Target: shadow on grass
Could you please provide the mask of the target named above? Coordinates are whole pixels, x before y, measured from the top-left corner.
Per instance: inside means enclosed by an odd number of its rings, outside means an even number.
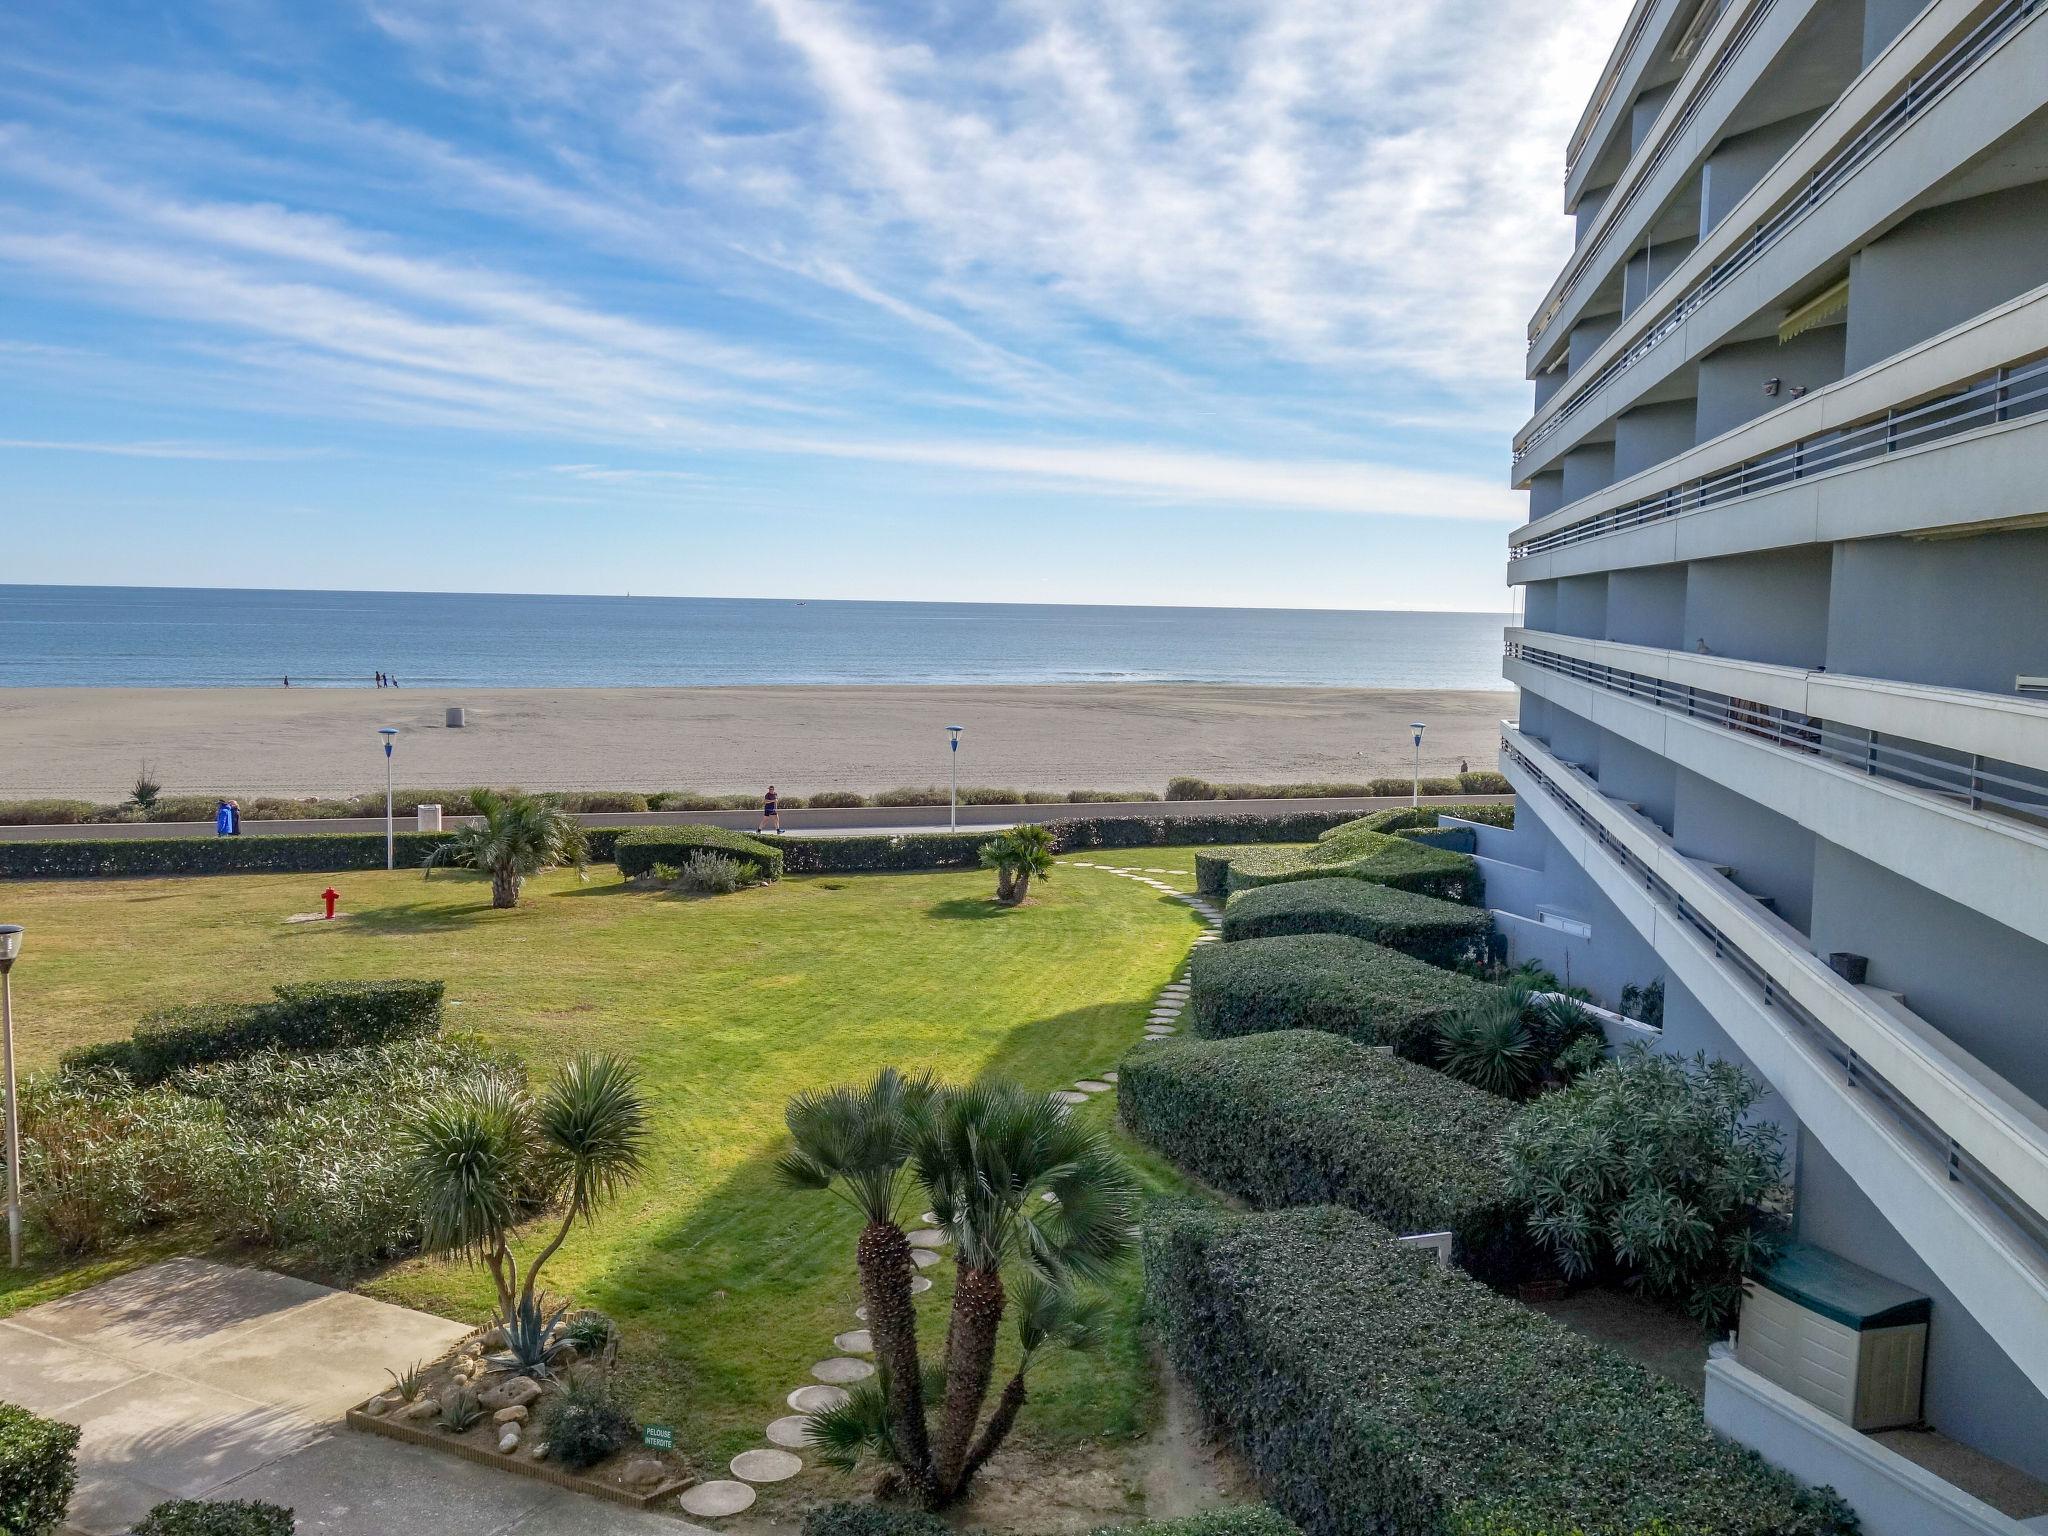
[[[993,898],[957,897],[937,902],[926,909],[926,915],[936,918],[954,920],[979,920],[1002,916],[1019,909],[998,904]]]
[[[351,914],[349,928],[354,931],[366,931],[381,934],[404,934],[448,932],[466,929],[497,914],[486,895],[480,900],[453,906],[426,901],[389,904]],[[317,931],[317,925],[307,924],[307,928]]]

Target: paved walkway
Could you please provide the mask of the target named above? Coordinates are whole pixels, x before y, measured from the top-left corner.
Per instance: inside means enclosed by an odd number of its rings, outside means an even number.
[[[451,1536],[690,1532],[695,1528],[419,1448],[340,1428],[343,1411],[388,1384],[385,1372],[439,1354],[468,1331],[461,1324],[268,1272],[182,1258],[151,1266],[0,1321],[0,1379],[8,1401],[81,1426],[80,1477],[66,1529],[78,1536],[117,1536],[158,1502],[177,1497],[253,1498],[295,1507],[301,1536],[376,1536],[416,1528]]]

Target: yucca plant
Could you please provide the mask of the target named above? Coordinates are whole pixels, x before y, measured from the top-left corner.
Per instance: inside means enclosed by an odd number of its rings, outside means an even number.
[[[464,1433],[483,1420],[485,1411],[479,1396],[467,1387],[461,1387],[453,1390],[442,1399],[437,1421],[442,1430],[452,1433]]]
[[[486,1364],[493,1370],[543,1379],[553,1375],[553,1365],[565,1343],[560,1329],[572,1303],[564,1302],[550,1313],[537,1297],[522,1294],[502,1324],[503,1349],[487,1357]]]
[[[403,1402],[409,1404],[415,1401],[423,1387],[425,1371],[423,1363],[416,1361],[401,1374],[387,1368],[386,1374],[392,1377],[396,1391]]]
[[[1525,1020],[1524,999],[1517,991],[1505,989],[1440,1021],[1436,1046],[1438,1068],[1451,1077],[1490,1092],[1515,1099],[1527,1097],[1541,1080],[1545,1065]]]
[[[997,873],[997,900],[1007,905],[1020,905],[1026,898],[1031,880],[1035,877],[1049,879],[1053,866],[1053,838],[1047,827],[1034,823],[1021,823],[1006,830],[979,850],[979,863]]]
[[[469,793],[479,819],[459,827],[425,862],[425,875],[430,878],[434,868],[444,863],[490,872],[493,908],[516,908],[524,880],[546,869],[572,863],[581,876],[587,868],[587,840],[582,827],[571,815],[537,796],[478,788]]]

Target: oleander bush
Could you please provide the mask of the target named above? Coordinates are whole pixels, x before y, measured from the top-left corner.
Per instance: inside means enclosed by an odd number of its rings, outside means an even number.
[[[105,1042],[69,1051],[61,1059],[65,1071],[116,1070],[143,1086],[157,1083],[183,1068],[247,1056],[260,1051],[321,1052],[422,1037],[437,1032],[442,1022],[444,985],[441,981],[395,980],[280,984],[269,1001],[188,1005],[160,1011],[143,1020],[128,1040]]]
[[[691,855],[701,851],[714,852],[748,864],[754,869],[750,878],[773,882],[782,878],[786,864],[782,847],[739,832],[713,826],[687,825],[647,828],[626,832],[617,838],[612,854],[622,876],[631,879],[650,872],[657,862],[685,868]]]
[[[1493,920],[1485,910],[1356,879],[1335,877],[1291,882],[1240,891],[1227,900],[1220,933],[1226,942],[1308,933],[1337,933],[1365,939],[1443,968],[1485,964],[1492,947]]]
[[[1138,1046],[1120,1063],[1116,1102],[1123,1124],[1173,1162],[1207,1183],[1260,1209],[1333,1203],[1364,1212],[1400,1233],[1450,1231],[1457,1261],[1489,1281],[1506,1284],[1526,1276],[1528,1247],[1499,1142],[1517,1107],[1423,1067],[1339,1037],[1310,1031],[1281,1031],[1234,1040],[1183,1040]]]
[[[293,1509],[257,1501],[175,1500],[157,1505],[131,1532],[129,1536],[293,1536],[297,1526]]]
[[[0,1401],[0,1531],[12,1536],[50,1536],[63,1522],[76,1481],[76,1449],[82,1431],[75,1425],[43,1418],[15,1405]]]
[[[1191,959],[1189,1020],[1193,1033],[1211,1039],[1298,1029],[1319,1030],[1373,1046],[1389,1046],[1413,1060],[1427,1060],[1439,1021],[1497,992],[1492,985],[1357,938],[1338,934],[1302,934],[1201,946]]]
[[[1264,1495],[1312,1536],[1432,1536],[1492,1529],[1613,1534],[1666,1523],[1689,1536],[1852,1536],[1857,1520],[1832,1491],[1809,1489],[1708,1429],[1698,1405],[1684,1390],[1392,1238],[1384,1227],[1357,1213],[1325,1206],[1240,1216],[1204,1204],[1155,1202],[1144,1220],[1145,1294],[1176,1369],[1253,1465]]]
[[[1483,898],[1483,884],[1475,860],[1468,855],[1431,848],[1388,834],[1358,830],[1344,836],[1326,838],[1306,848],[1268,848],[1243,850],[1231,859],[1226,884],[1231,892],[1289,881],[1333,877],[1352,878],[1477,906]]]

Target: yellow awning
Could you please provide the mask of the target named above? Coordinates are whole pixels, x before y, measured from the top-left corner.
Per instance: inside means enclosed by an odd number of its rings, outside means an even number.
[[[1844,277],[1788,311],[1779,326],[1778,338],[1782,344],[1846,311],[1850,292],[1850,278]]]

